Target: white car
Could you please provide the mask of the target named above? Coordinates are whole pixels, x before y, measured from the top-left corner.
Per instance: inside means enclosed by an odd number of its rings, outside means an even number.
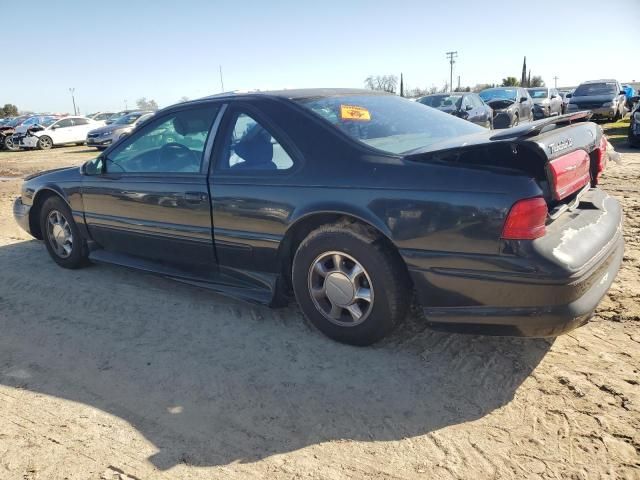
[[[61,145],[74,143],[78,145],[84,145],[88,132],[100,126],[101,124],[85,117],[75,116],[70,116],[59,119],[48,119],[21,132],[16,131],[12,138],[15,146],[26,148],[35,148],[44,150],[49,149],[56,145]]]

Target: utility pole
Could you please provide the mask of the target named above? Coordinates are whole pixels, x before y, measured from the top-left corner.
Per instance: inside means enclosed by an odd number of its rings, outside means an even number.
[[[458,51],[452,51],[450,52],[446,52],[446,54],[449,60],[450,66],[450,76],[449,89],[451,93],[453,90],[453,66],[455,62],[455,57],[456,59],[458,55]]]
[[[126,98],[124,101],[124,106],[125,108],[123,109],[128,110],[128,106]]]
[[[222,68],[220,64],[219,67],[220,80],[221,86],[221,92],[224,92],[224,86],[223,79]]]
[[[458,75],[457,88],[458,91],[460,91],[460,75]]]
[[[557,80],[560,78],[557,76],[555,76],[553,77],[554,81],[554,88],[557,88]]]
[[[69,88],[70,93],[71,93],[73,105],[74,113],[74,115],[77,115],[75,100],[74,96],[75,88]]]

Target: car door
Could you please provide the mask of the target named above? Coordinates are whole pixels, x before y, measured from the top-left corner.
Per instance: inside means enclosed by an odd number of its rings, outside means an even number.
[[[53,124],[49,130],[48,134],[52,139],[53,143],[57,145],[71,142],[74,134],[73,131],[73,120],[70,118],[64,118]]]
[[[525,101],[520,103],[520,119],[526,119],[533,120],[533,115],[532,111],[533,107],[533,101],[530,96],[527,90],[523,88],[520,88],[519,91],[520,98],[525,98]]]
[[[85,118],[76,117],[73,118],[72,137],[69,141],[70,143],[74,143],[85,142],[88,131],[93,128],[89,120]]]
[[[288,220],[299,200],[299,189],[294,187],[302,158],[285,133],[278,129],[264,112],[251,105],[238,102],[230,105],[220,128],[220,141],[216,140],[214,166],[211,176],[212,210],[217,257],[221,268],[244,269],[266,272],[277,269],[279,243],[286,230]]]
[[[104,249],[166,264],[193,272],[206,273],[216,268],[212,232],[209,190],[207,176],[209,160],[220,105],[213,102],[205,104],[187,105],[161,115],[116,144],[101,155],[101,167],[99,175],[84,176],[82,191],[86,225],[92,238]]]

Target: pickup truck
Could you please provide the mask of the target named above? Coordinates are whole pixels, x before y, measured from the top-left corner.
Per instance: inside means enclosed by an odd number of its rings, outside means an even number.
[[[366,346],[389,334],[416,301],[428,322],[477,333],[529,336],[555,336],[586,323],[618,273],[623,256],[622,213],[619,203],[596,185],[607,161],[607,142],[600,127],[588,121],[586,112],[558,116],[495,132],[399,96],[361,90],[313,89],[218,95],[173,106],[159,112],[83,166],[41,173],[27,178],[14,205],[14,217],[23,228],[44,243],[52,259],[64,268],[79,268],[89,262],[114,264],[149,272],[265,305],[280,306],[296,298],[304,315],[321,331],[337,341]]]

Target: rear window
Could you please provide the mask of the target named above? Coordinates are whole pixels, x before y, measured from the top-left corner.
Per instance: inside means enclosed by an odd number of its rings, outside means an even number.
[[[404,153],[442,141],[459,136],[482,132],[484,128],[422,104],[393,95],[347,95],[339,96],[299,99],[298,102],[308,108],[351,137],[369,146],[394,154]]]
[[[608,95],[617,93],[617,88],[615,82],[603,82],[601,83],[597,83],[583,84],[578,87],[575,91],[573,95],[574,97],[579,96],[589,96]]]
[[[434,96],[430,96],[424,97],[418,100],[418,102],[431,107],[438,108],[452,108],[460,105],[462,95],[438,95]]]

